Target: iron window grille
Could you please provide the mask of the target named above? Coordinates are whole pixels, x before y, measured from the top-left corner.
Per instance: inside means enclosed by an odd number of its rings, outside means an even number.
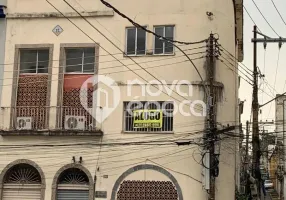
[[[161,132],[168,133],[172,133],[173,131],[173,116],[174,106],[173,102],[167,101],[142,101],[138,102],[134,101],[129,101],[131,102],[124,102],[124,132],[152,132],[157,133]],[[134,125],[134,111],[137,110],[162,110],[162,127],[160,128],[135,128]]]

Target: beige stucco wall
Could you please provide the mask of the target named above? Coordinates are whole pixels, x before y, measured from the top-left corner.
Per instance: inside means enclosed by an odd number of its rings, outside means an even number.
[[[96,187],[100,190],[107,190],[109,200],[113,185],[118,177],[125,171],[138,163],[150,163],[147,158],[170,168],[201,180],[201,165],[197,164],[200,160],[199,150],[197,146],[178,147],[174,146],[111,146],[104,147],[100,150],[98,145],[82,145],[71,147],[55,147],[51,148],[37,147],[27,147],[21,150],[7,148],[0,151],[0,170],[4,168],[7,164],[17,159],[31,159],[41,167],[46,177],[46,189],[45,200],[51,200],[51,186],[53,177],[59,168],[71,162],[72,156],[83,157],[83,165],[94,175],[96,171],[98,178]],[[234,8],[232,0],[222,0],[210,1],[206,0],[194,1],[181,0],[173,1],[160,0],[156,1],[139,1],[125,0],[123,5],[121,1],[112,0],[112,4],[131,18],[151,29],[156,25],[162,25],[171,24],[175,25],[175,38],[182,41],[195,41],[206,39],[211,32],[219,34],[219,41],[232,55],[236,55],[235,36]],[[51,99],[51,106],[57,106],[58,77],[60,53],[60,43],[94,43],[65,18],[35,18],[42,13],[56,12],[45,0],[22,1],[18,0],[9,0],[7,11],[12,18],[8,18],[5,63],[14,63],[15,44],[53,44],[53,61]],[[184,134],[204,129],[204,118],[191,116],[186,118],[180,114],[174,116],[174,135],[154,134],[132,134],[122,133],[122,116],[123,106],[122,101],[132,100],[135,96],[139,96],[136,100],[169,100],[174,98],[181,102],[183,98],[175,94],[171,97],[164,94],[158,97],[140,96],[139,86],[134,86],[134,97],[126,97],[126,81],[138,78],[133,72],[113,73],[117,71],[127,70],[123,67],[104,69],[106,67],[121,65],[116,61],[102,63],[106,61],[115,60],[110,56],[99,56],[99,74],[104,74],[121,83],[121,101],[119,105],[101,126],[104,132],[103,143],[145,140],[171,139]],[[217,120],[223,124],[235,125],[237,118],[237,74],[218,61],[216,67],[216,80],[224,84],[223,96],[218,104],[218,111]],[[217,179],[217,199],[234,199],[235,179],[235,155],[236,149],[232,140],[222,142],[221,150],[220,175]],[[125,27],[131,26],[127,21],[118,16],[110,16],[92,17],[86,18],[123,50],[125,47]],[[147,69],[150,73],[160,79],[169,82],[176,80],[200,81],[196,72],[189,62]],[[56,144],[85,143],[90,142],[99,144],[99,138],[91,137],[84,138],[66,137],[6,137],[1,137],[1,144],[5,145],[26,144]],[[126,64],[134,63],[126,58],[94,29],[81,18],[73,17],[72,21],[76,24],[99,44]],[[181,186],[184,198],[198,200],[206,199],[206,194],[201,185],[186,176],[170,171]],[[137,63],[167,58],[160,61],[142,64],[142,67],[149,67],[185,61],[180,52],[176,51],[175,56],[150,56],[134,57]],[[11,103],[13,68],[13,64],[5,66],[4,82],[2,100],[2,107],[9,107]],[[111,12],[98,1],[88,0],[78,0],[79,5],[74,1],[69,2],[80,11],[106,11]],[[64,13],[69,13],[73,11],[62,1],[50,0],[54,5]],[[203,90],[195,86],[191,100],[203,100]],[[203,77],[205,77],[204,59],[194,61]],[[55,36],[52,30],[58,24],[65,30],[60,36]],[[164,179],[161,174],[148,172],[146,179]],[[135,71],[147,80],[155,80],[152,76],[142,70]],[[148,34],[147,49],[153,49],[153,37]],[[20,17],[32,12],[37,12],[29,19],[21,19]],[[8,113],[1,117],[4,122],[9,125]],[[211,21],[205,13],[211,11],[214,15]],[[187,136],[193,138],[201,137],[200,133]],[[139,175],[133,174],[132,178],[141,178],[140,171]],[[101,47],[99,55],[107,54]],[[139,69],[137,65],[131,65],[130,69]],[[182,46],[183,49],[188,49],[194,46]],[[102,175],[109,175],[103,179]],[[189,150],[177,152],[188,148]],[[104,87],[101,83],[98,87]],[[95,169],[99,166],[99,172]]]
[[[276,123],[277,121],[276,125],[276,129],[275,129],[277,133],[276,133],[279,140],[282,141],[283,139],[283,126],[284,122],[283,124],[284,116],[283,117],[284,113],[284,101],[286,100],[286,96],[280,96],[280,97],[276,99],[275,104],[275,111],[276,109],[275,118]],[[278,94],[277,95],[278,97]]]

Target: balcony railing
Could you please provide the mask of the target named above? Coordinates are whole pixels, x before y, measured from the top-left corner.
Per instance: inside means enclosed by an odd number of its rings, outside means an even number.
[[[83,107],[63,107],[65,106],[58,107],[2,107],[1,109],[0,130],[5,131],[13,130],[40,131],[48,130],[51,131],[58,131],[56,130],[65,131],[77,132],[84,131],[93,131],[98,130],[96,127],[96,122],[92,115],[87,112]]]
[[[57,124],[57,128],[59,128],[63,130],[83,130],[90,131],[95,130],[95,124],[96,124],[95,120],[92,116],[92,115],[87,112],[83,107],[72,107],[74,108],[68,107],[58,107]]]

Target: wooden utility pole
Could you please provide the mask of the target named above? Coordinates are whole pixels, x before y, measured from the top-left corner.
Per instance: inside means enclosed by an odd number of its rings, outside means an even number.
[[[244,181],[245,181],[243,186],[245,187],[245,191],[247,195],[249,194],[250,190],[250,188],[248,188],[248,182],[249,182],[248,178],[248,174],[247,170],[249,169],[249,152],[248,154],[249,148],[249,121],[247,121],[246,124],[246,146],[245,151],[244,164],[243,162],[244,166]]]
[[[260,178],[259,176],[260,152],[259,129],[259,124],[258,118],[259,114],[258,93],[258,84],[257,77],[258,73],[257,64],[257,42],[253,40],[253,79],[254,77],[253,84],[253,90],[252,111],[253,115],[252,122],[253,122],[252,127],[252,144],[253,148],[252,169],[252,175],[257,179],[258,197],[260,197]],[[254,32],[254,40],[258,39],[257,38],[257,28],[255,24],[253,34]]]
[[[263,43],[265,48],[266,48],[267,43],[278,43],[280,49],[281,47],[283,42],[286,42],[286,38],[271,38],[257,31],[257,27],[255,25],[254,28],[254,36],[252,40],[254,46],[253,51],[254,55],[253,68],[253,78],[254,76],[253,85],[253,99],[252,103],[253,123],[252,129],[253,131],[253,137],[252,141],[253,149],[252,169],[252,173],[255,177],[257,180],[258,192],[260,198],[261,178],[259,166],[261,152],[260,150],[259,131],[258,120],[258,116],[259,108],[260,108],[268,104],[278,98],[278,97],[275,98],[259,106],[258,101],[258,90],[257,77],[258,73],[257,66],[257,43]],[[264,37],[265,38],[257,38],[257,34],[258,34]]]
[[[209,74],[209,84],[210,88],[209,101],[209,117],[208,115],[209,121],[209,134],[210,144],[209,148],[210,158],[210,171],[209,169],[210,175],[210,183],[209,200],[215,200],[215,179],[217,175],[217,166],[218,168],[217,156],[215,153],[216,130],[216,121],[215,112],[214,83],[214,79],[215,73],[214,75],[215,69],[215,39],[213,34],[211,34],[209,40],[209,64],[208,68]]]
[[[249,145],[249,121],[247,121],[246,124],[246,148],[245,152],[246,150],[245,155],[245,160],[244,161],[247,167],[249,161],[248,157]]]

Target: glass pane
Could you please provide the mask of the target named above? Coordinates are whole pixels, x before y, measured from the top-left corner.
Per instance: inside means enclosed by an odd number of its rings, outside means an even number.
[[[134,28],[130,29],[127,29],[127,52],[125,53],[133,55],[135,54],[135,45],[136,29]]]
[[[49,61],[49,50],[38,50],[38,73],[48,73]]]
[[[157,37],[155,37],[155,45],[154,49],[155,48],[154,50],[155,54],[162,54],[163,52],[163,41],[162,41]],[[163,34],[164,28],[162,27],[156,27],[155,29],[155,33],[161,36],[164,36],[164,32]]]
[[[174,38],[174,27],[172,26],[166,26],[165,29],[165,37],[168,39],[173,40]],[[172,44],[167,42],[165,42],[165,53],[168,54],[172,54],[174,52],[174,48]]]
[[[66,49],[66,72],[82,72],[82,61],[83,49]]]
[[[146,32],[143,30],[138,28],[137,31],[137,50],[136,54],[139,55],[145,54],[146,46]]]
[[[36,69],[37,63],[36,64],[37,58],[37,50],[21,50],[20,53],[20,73],[36,73]]]
[[[93,48],[85,48],[84,51],[84,63],[83,72],[89,73],[93,73],[94,72],[95,60],[96,59],[98,58],[95,58],[95,49]]]

